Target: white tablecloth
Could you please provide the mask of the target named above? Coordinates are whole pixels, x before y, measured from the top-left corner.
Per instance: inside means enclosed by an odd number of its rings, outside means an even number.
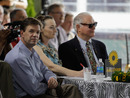
[[[74,84],[78,87],[82,94],[83,94],[84,98],[130,98],[130,83],[114,82],[109,82],[105,81],[101,82],[92,82],[84,81],[83,78],[71,77],[61,77],[59,78],[63,78],[63,83],[68,84]]]

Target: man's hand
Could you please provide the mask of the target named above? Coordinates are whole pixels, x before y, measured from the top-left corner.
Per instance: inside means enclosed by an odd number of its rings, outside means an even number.
[[[56,79],[52,77],[52,79],[51,77],[48,81],[48,88],[51,88],[52,89],[57,87],[58,83]]]

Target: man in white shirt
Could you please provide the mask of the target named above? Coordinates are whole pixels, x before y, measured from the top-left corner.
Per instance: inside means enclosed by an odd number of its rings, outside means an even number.
[[[67,41],[68,40],[67,37],[65,30],[60,26],[64,21],[65,14],[64,11],[64,6],[61,4],[53,4],[49,6],[48,9],[48,15],[49,15],[53,17],[56,23],[57,28],[57,32],[56,35],[53,39],[51,39],[49,43],[54,46],[57,51],[59,46],[59,45]]]

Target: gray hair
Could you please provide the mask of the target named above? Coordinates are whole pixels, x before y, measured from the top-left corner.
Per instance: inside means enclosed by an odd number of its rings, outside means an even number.
[[[76,32],[77,32],[77,30],[76,25],[79,24],[79,26],[81,22],[82,23],[85,15],[86,16],[92,16],[90,14],[86,12],[81,12],[83,13],[80,13],[74,18],[73,27]]]

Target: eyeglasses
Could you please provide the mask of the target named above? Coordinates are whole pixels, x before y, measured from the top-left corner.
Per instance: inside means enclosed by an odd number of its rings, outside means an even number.
[[[90,28],[92,28],[94,25],[96,27],[97,26],[97,22],[95,22],[92,24],[80,23],[81,25],[88,26]]]

